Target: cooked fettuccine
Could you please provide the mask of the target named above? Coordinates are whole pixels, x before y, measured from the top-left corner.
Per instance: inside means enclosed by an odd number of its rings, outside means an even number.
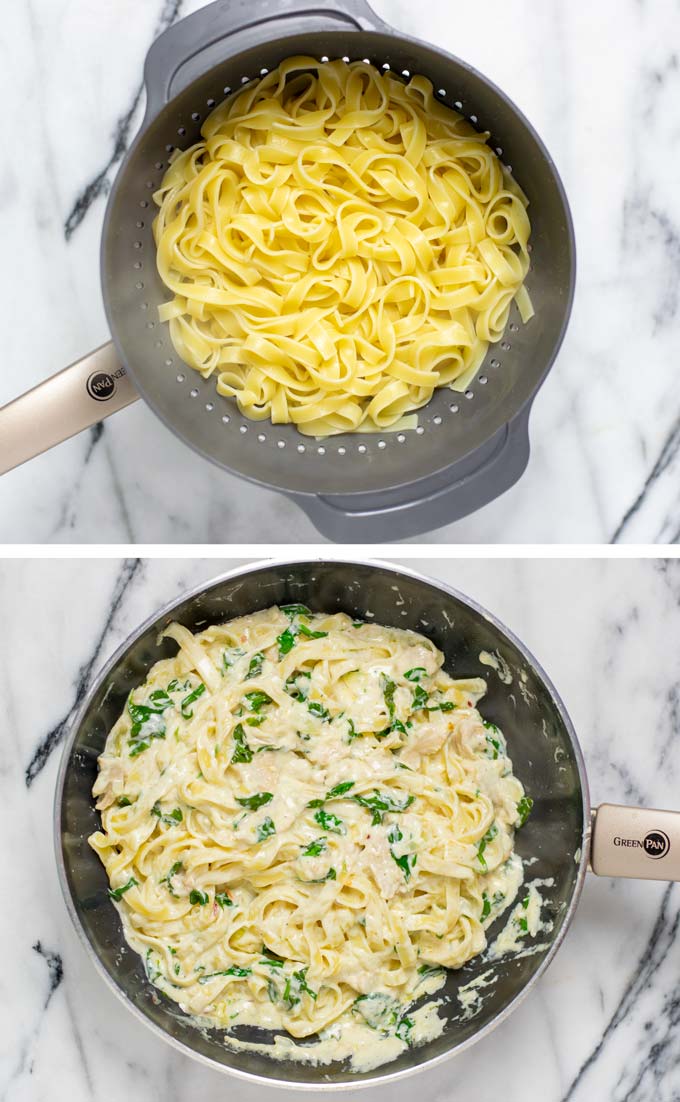
[[[320,62],[311,57],[294,57],[224,101],[204,120],[199,143],[173,156],[155,200],[161,209],[154,224],[159,274],[173,297],[159,309],[180,358],[207,378],[214,374],[220,394],[235,397],[244,416],[295,424],[301,432],[321,436],[345,431],[413,427],[407,415],[427,403],[438,386],[465,390],[484,359],[489,344],[500,340],[515,298],[524,321],[533,313],[524,282],[529,267],[527,199],[480,132],[434,97],[431,82],[421,75],[404,81],[363,61]]]
[[[454,680],[442,670],[443,655],[419,633],[351,621],[345,614],[317,615],[295,605],[268,609],[194,634],[175,622],[162,633],[178,644],[177,656],[155,663],[109,734],[94,789],[103,827],[89,839],[105,866],[129,945],[143,956],[149,979],[188,1013],[226,1030],[249,1024],[284,1031],[294,1038],[352,1035],[352,1052],[378,1038],[389,1042],[381,1062],[420,1038],[410,1006],[443,984],[446,968],[458,968],[486,947],[485,928],[513,902],[522,881],[522,863],[513,851],[514,835],[532,806],[513,772],[501,731],[483,720],[475,705],[486,688],[483,680]]]

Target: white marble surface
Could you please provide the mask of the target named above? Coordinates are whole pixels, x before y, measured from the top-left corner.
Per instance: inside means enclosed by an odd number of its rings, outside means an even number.
[[[535,404],[531,426],[533,457],[520,485],[478,513],[431,535],[436,542],[537,542],[676,541],[680,538],[680,399],[676,380],[680,322],[680,157],[678,37],[680,14],[676,0],[604,0],[568,5],[559,0],[493,0],[452,4],[447,0],[374,0],[377,12],[403,31],[440,44],[483,70],[515,99],[543,135],[565,180],[573,208],[579,248],[579,280],[573,320],[559,360]],[[107,190],[121,154],[141,119],[140,73],[146,49],[160,27],[200,5],[200,0],[120,0],[104,5],[88,0],[20,0],[5,7],[0,89],[4,106],[0,180],[0,233],[7,258],[0,275],[3,348],[0,404],[108,339],[98,281],[98,243]],[[315,532],[305,517],[285,499],[224,474],[187,450],[141,403],[107,421],[102,434],[86,433],[3,478],[0,484],[0,541],[270,542],[314,540]],[[103,194],[82,203],[95,184]]]
[[[2,874],[0,1001],[0,1098],[5,1102],[106,1102],[113,1097],[133,1102],[216,1102],[230,1096],[248,1102],[285,1097],[228,1079],[174,1052],[128,1015],[93,969],[71,927],[59,892],[53,856],[51,809],[61,738],[78,699],[109,654],[143,618],[184,589],[231,566],[223,561],[169,561],[136,563],[117,560],[0,563],[0,746],[0,867]],[[676,1102],[680,1095],[679,979],[680,973],[680,888],[659,883],[606,880],[588,876],[574,923],[558,956],[533,993],[492,1036],[450,1062],[387,1090],[370,1088],[362,1097],[407,1102],[416,1095],[428,1102],[501,1099],[506,1102]],[[555,682],[575,723],[586,757],[593,799],[680,808],[679,729],[680,561],[417,561],[407,564],[446,580],[490,608],[525,641]]]

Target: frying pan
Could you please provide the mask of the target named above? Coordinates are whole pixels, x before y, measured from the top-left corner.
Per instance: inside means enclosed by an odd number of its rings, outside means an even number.
[[[220,1070],[264,1084],[310,1089],[355,1087],[391,1081],[442,1061],[484,1036],[517,1006],[552,960],[573,917],[589,861],[596,874],[680,881],[680,813],[603,805],[591,814],[584,763],[572,723],[553,685],[529,651],[493,616],[458,592],[409,571],[374,562],[313,560],[257,564],[231,572],[191,591],[147,620],[120,648],[95,680],[75,719],[62,758],[55,799],[55,841],[60,880],[68,910],[87,951],[112,990],[136,1016],[180,1050]],[[534,860],[526,878],[553,879],[552,888],[542,888],[543,916],[552,920],[552,932],[524,943],[532,952],[493,963],[479,958],[448,974],[441,1013],[447,1020],[441,1037],[408,1049],[393,1062],[366,1073],[354,1073],[343,1063],[319,1067],[293,1062],[278,1062],[256,1052],[229,1052],[217,1030],[200,1030],[149,984],[140,958],[126,947],[117,911],[108,900],[106,873],[86,837],[100,826],[91,791],[108,731],[124,708],[129,691],[140,683],[153,663],[177,651],[171,640],[157,641],[159,632],[173,619],[194,630],[276,604],[303,602],[317,612],[343,611],[351,616],[426,633],[444,653],[446,671],[457,677],[485,676],[489,687],[480,707],[485,718],[497,723],[506,734],[515,772],[534,801],[532,815],[517,836],[516,849],[522,858]],[[491,967],[494,975],[476,1015],[465,1017],[456,993]],[[264,1031],[244,1027],[238,1036],[247,1040],[272,1040]],[[483,651],[495,657],[500,675],[479,659]],[[491,940],[504,924],[503,915],[488,933]]]
[[[218,0],[170,28],[153,43],[145,63],[147,105],[142,126],[118,173],[108,200],[101,245],[101,289],[113,341],[0,409],[0,474],[141,397],[172,431],[201,455],[235,474],[288,495],[302,507],[319,531],[335,540],[376,542],[404,538],[437,528],[486,504],[515,483],[527,465],[529,453],[528,421],[531,404],[559,349],[570,313],[575,277],[575,244],[567,201],[553,162],[533,128],[503,92],[468,65],[437,48],[395,32],[361,0]],[[345,434],[320,441],[301,436],[295,427],[250,421],[240,415],[233,399],[217,395],[214,380],[205,380],[176,357],[166,326],[158,322],[157,307],[169,297],[156,271],[152,193],[161,184],[172,150],[196,143],[203,119],[225,95],[297,53],[326,58],[370,59],[377,67],[429,77],[441,100],[464,114],[477,129],[491,131],[491,145],[514,172],[530,200],[532,268],[526,280],[537,314],[525,327],[514,308],[502,343],[493,346],[476,378],[463,395],[442,388],[419,414],[419,430],[403,433]]]

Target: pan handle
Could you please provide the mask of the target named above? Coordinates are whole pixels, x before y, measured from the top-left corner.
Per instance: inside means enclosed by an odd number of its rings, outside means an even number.
[[[238,50],[261,45],[264,33],[267,39],[281,36],[287,29],[296,30],[295,20],[305,19],[305,30],[351,29],[356,30],[391,30],[373,11],[365,0],[217,0],[171,26],[156,39],[148,51],[144,71],[147,94],[146,122],[150,121],[170,99],[199,76],[224,59],[223,41],[235,35],[244,38]]]
[[[605,803],[599,806],[594,812],[590,862],[593,873],[601,876],[672,881],[680,881],[680,812],[630,807]]]
[[[92,425],[136,400],[139,396],[129,376],[119,363],[113,344],[108,343],[46,380],[0,409],[0,475],[5,473]]]
[[[456,463],[454,472],[444,472],[405,489],[378,495],[380,503],[376,508],[369,499],[289,494],[304,511],[321,534],[337,543],[379,543],[399,540],[427,533],[468,515],[495,499],[515,484],[527,466],[530,450],[528,426],[531,405],[527,405],[509,424],[505,426],[467,461]]]

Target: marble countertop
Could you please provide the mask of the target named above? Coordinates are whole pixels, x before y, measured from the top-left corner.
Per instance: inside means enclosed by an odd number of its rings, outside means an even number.
[[[430,0],[375,0],[376,11],[398,29],[437,43],[483,70],[515,99],[545,139],[564,179],[572,204],[579,250],[579,279],[573,319],[556,367],[536,400],[531,422],[533,454],[528,472],[516,487],[480,512],[432,534],[435,542],[671,542],[680,539],[680,398],[676,381],[680,323],[680,127],[680,64],[671,28],[679,19],[676,0],[598,0],[590,5],[486,0],[481,32],[477,4]],[[88,0],[28,0],[7,6],[2,70],[4,155],[0,159],[0,234],[9,263],[0,272],[0,315],[4,317],[0,405],[108,339],[98,279],[98,249],[106,193],[142,115],[141,71],[145,52],[158,31],[200,5],[200,0],[118,0],[105,6]],[[303,542],[317,539],[310,522],[286,499],[225,474],[190,452],[140,403],[1,479],[0,485],[0,542]]]
[[[100,666],[141,620],[185,589],[231,567],[232,563],[212,560],[189,561],[118,561],[114,560],[5,562],[0,571],[0,694],[3,704],[0,722],[0,859],[3,905],[0,909],[0,942],[5,950],[0,977],[0,1097],[5,1102],[97,1102],[115,1097],[134,1102],[216,1102],[227,1097],[254,1102],[285,1096],[222,1077],[172,1050],[129,1015],[96,974],[69,922],[58,886],[52,844],[52,802],[61,741],[74,710]],[[662,883],[588,878],[572,928],[553,964],[523,1004],[491,1036],[448,1063],[390,1088],[389,1098],[403,1102],[417,1095],[428,1102],[502,1099],[506,1102],[676,1102],[680,1095],[679,979],[680,973],[680,888]],[[594,804],[603,801],[680,808],[678,752],[680,617],[680,561],[466,561],[412,560],[405,564],[448,581],[495,612],[532,650],[560,691],[582,742]],[[368,1102],[389,1096],[372,1087],[361,1095]]]

